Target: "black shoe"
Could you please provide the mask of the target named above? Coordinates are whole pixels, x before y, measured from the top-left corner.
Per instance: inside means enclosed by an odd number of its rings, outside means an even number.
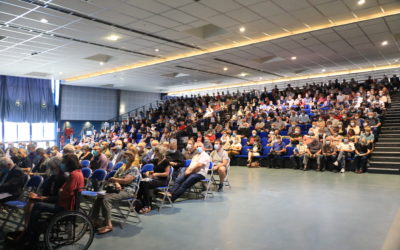
[[[219,192],[223,192],[224,186],[223,184],[219,184],[218,191]]]

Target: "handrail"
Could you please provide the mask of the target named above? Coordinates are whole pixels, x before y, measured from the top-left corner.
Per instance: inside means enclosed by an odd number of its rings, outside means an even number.
[[[129,118],[133,114],[138,117],[138,113],[141,112],[145,112],[153,108],[154,103],[155,104],[155,108],[158,108],[160,104],[161,104],[165,101],[163,100],[158,100],[151,102],[136,108],[120,115],[108,120],[110,122],[118,122],[122,121],[124,117],[125,117]]]

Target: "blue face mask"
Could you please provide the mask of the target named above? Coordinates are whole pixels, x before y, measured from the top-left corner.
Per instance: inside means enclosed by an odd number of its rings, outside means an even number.
[[[202,147],[197,147],[196,150],[198,153],[202,153],[203,151]]]
[[[94,157],[98,156],[99,153],[97,152],[99,151],[93,150],[92,151],[93,156],[96,156]]]
[[[128,164],[128,160],[127,159],[123,159],[123,161],[121,161],[125,164]]]
[[[66,167],[64,163],[61,163],[60,168],[62,172],[66,172]]]

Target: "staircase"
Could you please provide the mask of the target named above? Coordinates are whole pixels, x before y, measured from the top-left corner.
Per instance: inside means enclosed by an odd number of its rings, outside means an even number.
[[[385,118],[382,123],[381,130],[378,140],[375,144],[375,149],[372,155],[370,162],[370,166],[367,171],[371,173],[394,174],[400,174],[400,94],[396,94],[392,96],[392,105],[388,110]]]

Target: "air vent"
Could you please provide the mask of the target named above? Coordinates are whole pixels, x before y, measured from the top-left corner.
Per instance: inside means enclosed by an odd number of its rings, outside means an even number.
[[[293,72],[296,74],[304,73],[310,70],[307,69],[300,69]]]
[[[0,36],[0,40],[3,40],[8,37],[4,36]]]
[[[51,74],[43,72],[31,72],[24,75],[30,76],[37,77],[47,77],[51,75]]]
[[[190,76],[189,74],[185,73],[180,73],[174,72],[176,73],[171,73],[162,75],[160,76],[171,78],[177,78],[181,77]]]
[[[205,39],[213,37],[227,33],[228,32],[224,29],[215,25],[211,24],[207,24],[199,27],[190,29],[185,31],[185,32],[189,34],[200,38]]]
[[[265,56],[267,57],[263,57],[254,59],[254,61],[261,64],[268,63],[284,61],[286,59],[276,56]]]
[[[113,88],[114,86],[114,84],[106,84],[104,85],[100,85],[100,87],[107,88]]]
[[[97,54],[89,57],[87,57],[83,59],[90,60],[98,62],[108,62],[112,57],[112,56],[104,54]]]

